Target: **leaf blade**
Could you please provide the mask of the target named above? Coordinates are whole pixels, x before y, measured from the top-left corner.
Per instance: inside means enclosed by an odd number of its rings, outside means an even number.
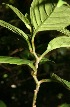
[[[0,56],[0,63],[6,63],[19,65],[25,64],[29,66],[35,71],[36,70],[34,66],[32,61],[24,59],[22,59],[14,57],[2,56]]]
[[[24,23],[29,30],[31,30],[30,22],[29,21],[19,10],[15,7],[11,5],[7,4],[6,4],[9,8],[13,10],[18,17],[23,21],[21,22],[25,22]],[[4,2],[3,4],[5,4]]]
[[[23,31],[16,27],[2,20],[0,20],[0,25],[8,29],[17,34],[18,34],[23,37],[27,40],[28,40],[28,37]]]
[[[51,78],[63,84],[66,88],[70,90],[70,82],[63,79],[56,75],[57,74],[52,73]]]
[[[46,54],[55,49],[62,47],[70,47],[70,37],[64,36],[59,36],[61,37],[57,37],[50,41],[48,44],[47,50],[40,56],[40,60],[42,60],[42,59]]]
[[[49,30],[58,30],[63,29],[69,25],[70,25],[70,13],[69,15],[70,11],[70,7],[67,5],[63,5],[68,3],[61,1],[63,2],[59,2],[62,0],[58,0],[60,1],[53,3],[55,2],[49,1],[50,2],[46,1],[45,3],[45,0],[35,0],[37,1],[34,0],[31,6],[31,12],[30,10],[31,16],[30,14],[32,22],[32,23],[34,27],[35,30],[34,31],[35,34],[40,31]],[[38,23],[38,19],[42,20],[40,21],[42,22]],[[38,18],[37,19],[37,15],[40,17]],[[39,16],[38,13],[39,13],[40,13]],[[43,9],[43,13],[42,11]]]
[[[55,49],[62,47],[70,47],[70,37],[64,36],[60,36],[62,37],[57,37],[50,41],[48,45],[47,50],[49,52]]]
[[[42,0],[33,0],[32,5],[31,3],[30,13],[30,17],[33,25],[35,29],[37,29],[39,25],[40,26],[43,22],[48,16],[49,15],[50,15],[52,11],[54,6],[53,5],[50,1],[52,0],[50,0],[48,4],[48,1]],[[44,12],[44,10],[45,10],[45,11]]]
[[[60,8],[56,7],[52,14],[48,17],[48,19],[44,21],[42,25],[39,27],[38,31],[49,30],[58,30],[59,28],[59,30],[62,29],[63,29],[69,25],[70,25],[70,20],[69,22],[70,18],[70,14],[69,16],[70,11],[70,7],[64,6],[64,5],[60,7],[58,7]]]

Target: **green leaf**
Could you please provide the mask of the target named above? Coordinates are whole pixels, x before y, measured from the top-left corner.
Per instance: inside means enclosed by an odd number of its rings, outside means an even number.
[[[47,48],[47,52],[51,52],[49,51],[62,47],[70,47],[70,37],[62,36],[61,37],[57,37],[50,41]]]
[[[49,59],[44,57],[43,59],[42,57],[42,61],[41,59],[40,64],[44,64],[46,62],[51,62],[56,63],[54,61],[50,60]]]
[[[17,58],[13,57],[1,56],[0,57],[0,63],[6,63],[19,65],[25,64],[29,66],[35,71],[36,70],[34,66],[32,61],[24,59]]]
[[[46,0],[33,0],[32,5],[31,3],[30,13],[30,17],[33,25],[35,29],[36,29],[41,26],[42,23],[46,20],[53,10],[54,8],[54,3],[51,2],[51,0],[49,0],[49,2]]]
[[[61,105],[59,106],[61,107],[70,107],[70,104],[65,103]]]
[[[49,52],[55,49],[62,47],[70,47],[70,37],[64,36],[60,36],[62,37],[57,37],[50,41],[48,45],[47,50],[40,56],[40,60]]]
[[[64,34],[70,37],[70,31],[68,29],[64,28],[65,29],[57,30],[58,31],[59,31]]]
[[[52,73],[51,78],[56,81],[62,83],[69,91],[70,89],[70,82],[63,79],[56,75],[57,74]]]
[[[61,0],[59,0],[58,5],[57,3],[57,7],[59,7],[63,5],[63,4],[67,4],[65,1]]]
[[[4,102],[0,100],[0,107],[7,107],[5,103]]]
[[[30,22],[29,21],[19,10],[15,7],[11,5],[7,4],[6,5],[13,10],[16,14],[25,24],[28,29],[31,30]],[[5,4],[4,2],[3,4]]]
[[[25,38],[25,40],[29,40],[28,39],[27,33],[26,35],[23,31],[16,27],[2,20],[0,20],[0,25],[6,28],[19,35]]]
[[[32,3],[30,13],[31,20],[35,30],[35,34],[36,33],[40,31],[49,30],[58,30],[63,29],[69,25],[70,25],[70,13],[69,15],[70,11],[70,6],[65,5],[61,5],[61,7],[59,3],[61,1],[59,0],[57,4],[56,2],[55,4],[56,0],[53,4],[50,0],[48,3],[48,0],[34,0]],[[65,4],[64,2],[63,4]]]

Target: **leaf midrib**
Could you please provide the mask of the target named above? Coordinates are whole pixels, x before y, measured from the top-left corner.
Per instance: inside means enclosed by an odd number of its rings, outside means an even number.
[[[47,18],[36,28],[33,35],[35,35],[39,29],[46,20],[48,20],[48,19],[54,11],[57,6],[58,5],[56,5],[53,10]]]

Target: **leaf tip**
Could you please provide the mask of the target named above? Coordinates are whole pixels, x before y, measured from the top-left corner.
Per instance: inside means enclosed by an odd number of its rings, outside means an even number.
[[[65,4],[68,5],[67,2],[63,1],[64,0],[59,0],[57,6],[58,7],[60,7]]]

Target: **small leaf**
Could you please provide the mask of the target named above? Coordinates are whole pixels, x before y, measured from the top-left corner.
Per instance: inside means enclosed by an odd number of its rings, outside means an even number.
[[[47,48],[47,52],[46,50],[47,53],[51,51],[52,50],[62,47],[70,47],[70,37],[62,36],[61,37],[57,37],[50,41]]]
[[[11,5],[7,4],[6,5],[13,10],[16,14],[25,24],[28,29],[31,30],[30,22],[29,21],[19,10],[15,7]],[[4,2],[3,4],[5,4]]]
[[[32,61],[24,59],[17,58],[13,57],[1,56],[0,57],[0,63],[6,63],[19,65],[25,64],[29,66],[35,71],[36,70],[34,66]]]
[[[0,100],[0,107],[7,107],[5,103],[4,102]]]
[[[40,62],[40,64],[42,64],[46,62],[51,62],[56,63],[54,61],[50,60],[49,59],[44,57]]]
[[[0,25],[6,28],[19,35],[25,38],[25,40],[29,40],[28,39],[27,33],[26,35],[23,31],[16,27],[2,20],[0,20]]]
[[[69,91],[70,89],[70,82],[63,79],[56,75],[57,74],[52,73],[51,78],[56,81],[62,83]]]

